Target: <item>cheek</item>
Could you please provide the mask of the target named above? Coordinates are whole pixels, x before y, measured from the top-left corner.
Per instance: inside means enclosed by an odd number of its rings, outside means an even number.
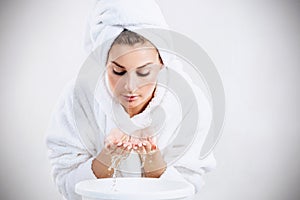
[[[152,95],[152,93],[155,87],[155,83],[150,83],[152,84],[148,84],[140,88],[140,92],[143,96],[148,97],[150,95]]]
[[[108,82],[111,90],[114,91],[115,91],[117,83],[118,83],[119,79],[119,78],[110,74],[108,74]]]

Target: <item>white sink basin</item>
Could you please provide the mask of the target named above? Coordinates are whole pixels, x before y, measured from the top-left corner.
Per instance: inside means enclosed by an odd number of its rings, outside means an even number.
[[[166,180],[154,178],[116,178],[116,191],[113,190],[113,178],[104,178],[106,179],[88,180],[77,183],[75,189],[76,193],[81,195],[83,200],[93,200],[116,199],[129,200],[140,199],[147,200],[176,199],[189,199],[194,195],[195,191],[193,185],[189,183],[184,181],[180,181]]]

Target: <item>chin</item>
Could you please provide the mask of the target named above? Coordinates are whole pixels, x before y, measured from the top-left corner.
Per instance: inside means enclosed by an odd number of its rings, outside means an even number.
[[[127,108],[133,108],[138,106],[140,102],[129,102],[119,101],[121,105]]]

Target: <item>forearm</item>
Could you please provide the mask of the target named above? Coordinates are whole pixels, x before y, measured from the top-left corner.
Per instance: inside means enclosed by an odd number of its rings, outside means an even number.
[[[159,178],[164,172],[166,169],[166,164],[159,150],[156,150],[156,151],[146,154],[144,164],[144,173],[145,177],[155,178]]]
[[[113,173],[114,173],[114,169],[109,167],[111,166],[111,156],[106,149],[103,149],[100,153],[92,162],[92,170],[96,177],[99,178],[108,178],[112,177]]]

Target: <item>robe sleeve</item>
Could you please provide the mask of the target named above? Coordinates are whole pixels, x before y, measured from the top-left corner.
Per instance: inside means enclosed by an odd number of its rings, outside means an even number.
[[[183,156],[173,164],[167,167],[166,171],[161,176],[162,179],[183,180],[187,181],[195,187],[195,191],[199,192],[204,184],[203,175],[208,172],[212,171],[216,166],[216,161],[212,152],[205,157],[204,159],[200,159],[200,155],[201,149],[208,134],[211,125],[212,119],[212,110],[210,105],[207,99],[199,87],[193,84],[193,89],[196,94],[199,112],[199,123],[196,135],[194,140],[191,146]]]
[[[74,87],[73,81],[71,81],[64,89],[61,95],[52,115],[45,139],[48,150],[48,155],[52,168],[52,176],[56,185],[58,188],[60,193],[68,200],[79,200],[82,198],[75,193],[75,184],[83,180],[90,179],[96,179],[91,168],[91,164],[94,157],[87,149],[81,140],[73,115],[73,108],[72,106],[73,100],[72,96]]]

